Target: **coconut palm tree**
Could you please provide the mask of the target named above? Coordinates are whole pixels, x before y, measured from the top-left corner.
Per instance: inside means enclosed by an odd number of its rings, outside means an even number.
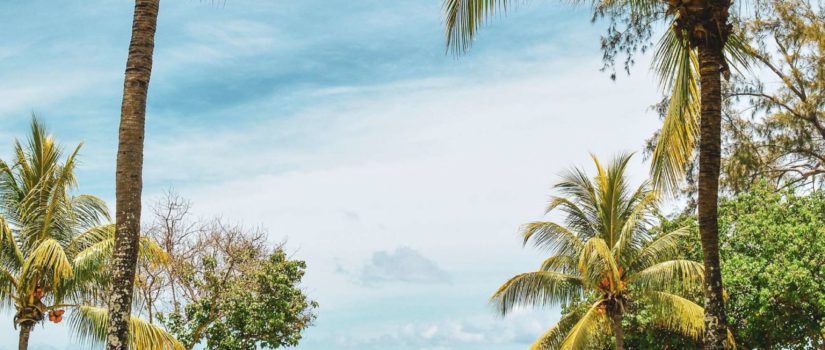
[[[730,20],[732,0],[572,0],[574,4],[591,4],[597,16],[608,16],[620,23],[629,23],[629,30],[614,30],[605,42],[608,49],[624,51],[645,40],[655,22],[664,22],[668,27],[658,46],[655,65],[664,87],[671,92],[670,104],[653,158],[652,176],[654,185],[659,189],[672,190],[684,176],[686,166],[693,158],[692,153],[698,142],[699,154],[698,201],[698,217],[705,269],[705,321],[707,328],[704,341],[704,349],[724,349],[727,342],[727,328],[719,259],[717,202],[718,196],[721,150],[721,77],[729,75],[729,61],[745,65],[749,53],[744,44],[733,35]],[[495,14],[515,6],[515,0],[444,0],[446,15],[446,44],[457,53],[466,51],[475,37],[481,25]]]
[[[644,306],[653,311],[654,324],[698,339],[703,333],[703,308],[681,295],[686,292],[698,292],[703,278],[703,264],[679,258],[679,243],[690,232],[685,228],[653,237],[650,231],[652,218],[657,206],[657,195],[646,182],[632,190],[624,173],[631,155],[618,156],[606,169],[593,157],[598,174],[592,178],[577,167],[567,173],[555,187],[561,194],[551,198],[547,212],[560,212],[563,216],[562,223],[543,221],[526,224],[522,231],[525,245],[529,242],[552,253],[537,271],[520,274],[507,281],[495,292],[491,300],[503,315],[517,307],[568,304],[583,297],[591,304],[586,310],[567,313],[532,345],[531,349],[586,349],[598,334],[613,334],[617,350],[623,350],[622,316],[628,308]]]
[[[110,219],[105,203],[97,197],[83,194],[73,195],[78,185],[74,173],[79,145],[64,159],[62,149],[37,120],[33,118],[30,137],[25,145],[15,140],[13,163],[0,160],[0,303],[15,310],[14,323],[19,329],[19,350],[27,349],[30,334],[34,327],[46,318],[55,323],[62,322],[65,309],[70,310],[69,319],[75,333],[83,339],[103,341],[107,311],[97,305],[103,304],[110,286],[109,264],[114,240],[114,225],[104,223]],[[133,317],[130,323],[134,332],[131,341],[132,349],[181,349],[180,344],[161,328]],[[149,262],[160,263],[165,259],[164,251],[151,240],[144,238],[140,242],[140,255]]]
[[[146,104],[151,73],[155,34],[160,0],[135,0],[135,6],[131,38],[126,65],[119,133],[119,140],[116,167],[116,231],[112,262],[112,288],[108,303],[109,313],[113,316],[108,319],[107,334],[107,350],[126,350],[129,342],[129,323],[133,294],[133,283],[135,279],[140,232],[143,157]]]

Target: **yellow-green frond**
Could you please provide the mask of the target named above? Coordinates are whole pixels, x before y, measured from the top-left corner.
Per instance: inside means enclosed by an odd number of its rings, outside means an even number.
[[[523,244],[527,244],[531,240],[536,247],[544,249],[548,251],[560,254],[571,254],[576,253],[581,250],[583,246],[577,235],[565,227],[559,224],[552,222],[531,222],[522,227]]]
[[[108,262],[114,246],[114,237],[110,237],[104,239],[84,248],[82,251],[78,252],[73,261],[76,272],[81,275],[95,272]],[[139,240],[138,255],[140,260],[154,264],[163,264],[169,261],[168,255],[152,238],[145,236],[141,236]]]
[[[643,295],[652,312],[652,317],[654,325],[677,332],[686,336],[696,339],[701,338],[704,328],[704,311],[702,307],[687,299],[673,294],[662,292],[650,292]]]
[[[617,264],[607,243],[602,238],[591,238],[586,242],[579,259],[579,271],[587,285],[596,285],[603,277],[606,272],[614,277],[609,280],[613,283],[620,280],[620,276]],[[616,287],[611,284],[611,288]]]
[[[517,306],[544,306],[555,305],[570,301],[573,297],[582,294],[581,282],[578,277],[562,273],[546,271],[538,271],[520,274],[505,282],[492,296],[490,301],[501,314],[505,315],[511,311]]]
[[[529,350],[552,350],[559,349],[562,343],[570,332],[570,331],[580,319],[581,315],[577,313],[572,312],[562,316],[557,323],[543,334],[530,346]]]
[[[680,243],[692,233],[689,227],[683,227],[669,233],[662,235],[651,242],[645,245],[639,255],[635,257],[629,266],[632,271],[639,271],[656,264],[676,258],[682,253],[680,249]]]
[[[39,244],[28,256],[24,265],[24,280],[36,275],[45,274],[51,274],[53,286],[58,286],[62,280],[73,277],[73,268],[61,245],[55,239],[46,239]]]
[[[624,218],[624,224],[622,225],[618,239],[613,247],[614,254],[620,261],[625,262],[627,257],[631,255],[624,253],[629,250],[638,251],[644,237],[640,237],[649,215],[654,209],[658,199],[656,192],[646,190],[646,184],[642,187],[640,187],[636,194],[642,197],[637,199],[634,206]]]
[[[130,316],[130,326],[129,348],[133,350],[185,350],[185,347],[170,334],[161,327],[134,316]],[[108,311],[104,308],[89,306],[81,306],[72,310],[69,321],[75,336],[83,343],[102,343],[105,339],[107,333]]]
[[[701,290],[701,286],[704,278],[704,269],[702,264],[694,261],[686,260],[671,260],[654,265],[647,268],[632,275],[629,282],[640,287],[641,290],[678,292],[687,291],[696,291]]]
[[[574,275],[578,274],[578,259],[576,256],[566,255],[554,255],[544,260],[540,268],[540,271],[546,271],[557,272]]]
[[[73,238],[68,245],[68,251],[75,256],[84,250],[103,241],[113,239],[115,232],[115,224],[107,224],[105,225],[97,225],[87,229],[74,237]]]
[[[590,307],[587,311],[570,330],[558,349],[561,350],[581,350],[586,349],[588,345],[593,339],[594,334],[599,331],[603,324],[603,316],[601,316],[597,310],[601,302],[597,302]]]
[[[684,178],[686,166],[692,161],[692,155],[699,135],[700,107],[698,76],[698,60],[695,52],[687,43],[682,35],[677,35],[675,26],[671,26],[662,38],[654,55],[654,69],[658,75],[664,89],[670,89],[670,99],[664,121],[651,160],[651,175],[654,186],[666,193],[672,193],[677,190],[679,182]]]
[[[12,267],[16,269],[22,267],[24,259],[23,255],[14,236],[13,232],[4,218],[0,216],[0,264],[1,264],[7,267]]]

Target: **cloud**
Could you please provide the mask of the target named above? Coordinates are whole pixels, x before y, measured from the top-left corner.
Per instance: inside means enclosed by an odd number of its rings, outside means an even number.
[[[505,319],[498,319],[492,316],[484,317],[469,317],[461,319],[449,319],[424,322],[415,322],[392,324],[373,332],[364,332],[357,334],[338,334],[334,341],[339,348],[387,349],[455,349],[468,347],[473,348],[497,348],[492,345],[511,344],[519,344],[520,348],[525,348],[535,340],[541,334],[556,322],[559,316],[549,317],[545,314],[537,312],[519,312]]]
[[[408,247],[399,247],[394,252],[380,251],[373,253],[370,261],[363,269],[358,277],[359,281],[365,285],[375,285],[384,283],[399,282],[432,284],[443,283],[449,283],[451,279],[448,273],[440,268],[435,262],[427,258],[417,251]]]

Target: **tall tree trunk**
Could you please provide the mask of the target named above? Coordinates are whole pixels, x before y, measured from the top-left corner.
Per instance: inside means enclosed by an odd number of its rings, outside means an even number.
[[[154,41],[160,0],[136,0],[131,38],[126,67],[119,133],[119,142],[116,169],[116,233],[113,254],[112,287],[109,303],[109,319],[107,327],[107,350],[128,350],[129,318],[131,311],[140,229],[144,130],[147,95],[151,72]]]
[[[34,325],[28,322],[25,322],[20,325],[21,327],[19,333],[18,350],[27,350],[28,348],[29,338],[31,331]]]
[[[621,311],[620,311],[613,314],[612,317],[613,329],[615,340],[616,350],[623,350],[624,348],[623,336],[622,323],[622,315]]]
[[[721,152],[721,109],[722,105],[721,76],[723,66],[722,39],[709,38],[698,47],[700,77],[701,111],[698,192],[698,218],[704,261],[704,301],[705,321],[704,349],[724,349],[726,345],[727,327],[724,305],[722,280],[720,268],[718,228],[718,198]]]

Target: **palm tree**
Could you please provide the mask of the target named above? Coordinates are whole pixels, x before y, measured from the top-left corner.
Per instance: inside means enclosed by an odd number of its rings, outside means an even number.
[[[70,309],[70,324],[77,335],[84,339],[103,341],[103,329],[107,316],[106,310],[98,306],[104,302],[111,278],[108,267],[114,240],[114,225],[104,223],[110,218],[104,201],[93,195],[72,195],[77,186],[74,170],[80,145],[62,161],[63,151],[37,120],[33,118],[30,137],[25,145],[15,140],[15,160],[11,163],[0,160],[0,303],[13,308],[15,327],[19,326],[19,350],[27,349],[31,330],[47,316],[51,322],[62,322],[64,310]],[[135,332],[131,343],[134,349],[181,349],[180,344],[162,329],[133,317],[130,322]],[[149,262],[160,263],[166,258],[163,250],[151,240],[144,238],[140,242],[140,255]]]
[[[159,6],[159,0],[135,0],[135,6],[131,36],[126,67],[119,133],[119,141],[116,168],[116,231],[113,254],[112,269],[112,289],[108,304],[109,312],[112,316],[108,318],[107,335],[107,350],[126,350],[129,342],[129,323],[133,294],[133,283],[135,279],[140,232],[143,156],[146,103],[152,67],[152,61]]]
[[[706,331],[704,342],[704,349],[724,349],[727,342],[727,323],[724,307],[723,290],[719,259],[717,200],[718,196],[721,150],[721,77],[729,74],[729,60],[743,65],[749,53],[744,44],[733,35],[729,18],[733,0],[572,0],[573,4],[590,3],[598,16],[607,15],[634,26],[625,31],[618,31],[618,35],[630,40],[639,33],[647,33],[656,21],[665,21],[668,29],[658,44],[655,65],[665,88],[672,91],[669,107],[653,158],[652,174],[654,186],[660,189],[672,190],[685,174],[686,165],[691,161],[694,148],[699,147],[698,218],[706,277],[704,281]],[[483,22],[514,5],[510,0],[444,0],[446,15],[446,40],[449,47],[459,54],[467,50]],[[631,46],[624,40],[615,40],[614,49],[624,50]],[[647,39],[641,34],[641,40]]]
[[[526,224],[522,231],[525,245],[530,241],[537,247],[550,251],[553,255],[544,261],[538,271],[520,274],[507,281],[495,292],[491,300],[503,315],[520,306],[538,306],[568,304],[583,297],[591,304],[587,310],[567,313],[533,344],[531,349],[584,349],[593,342],[596,334],[613,334],[617,350],[624,349],[622,319],[627,309],[644,305],[653,311],[654,324],[694,338],[700,337],[704,328],[703,308],[679,294],[700,289],[704,270],[700,263],[679,258],[679,243],[689,232],[685,227],[653,238],[649,230],[657,205],[657,196],[647,183],[631,190],[624,173],[631,155],[623,155],[615,159],[606,169],[593,157],[598,174],[592,178],[577,167],[567,173],[555,187],[562,194],[551,198],[547,212],[558,211],[564,215],[563,223],[543,221]]]

